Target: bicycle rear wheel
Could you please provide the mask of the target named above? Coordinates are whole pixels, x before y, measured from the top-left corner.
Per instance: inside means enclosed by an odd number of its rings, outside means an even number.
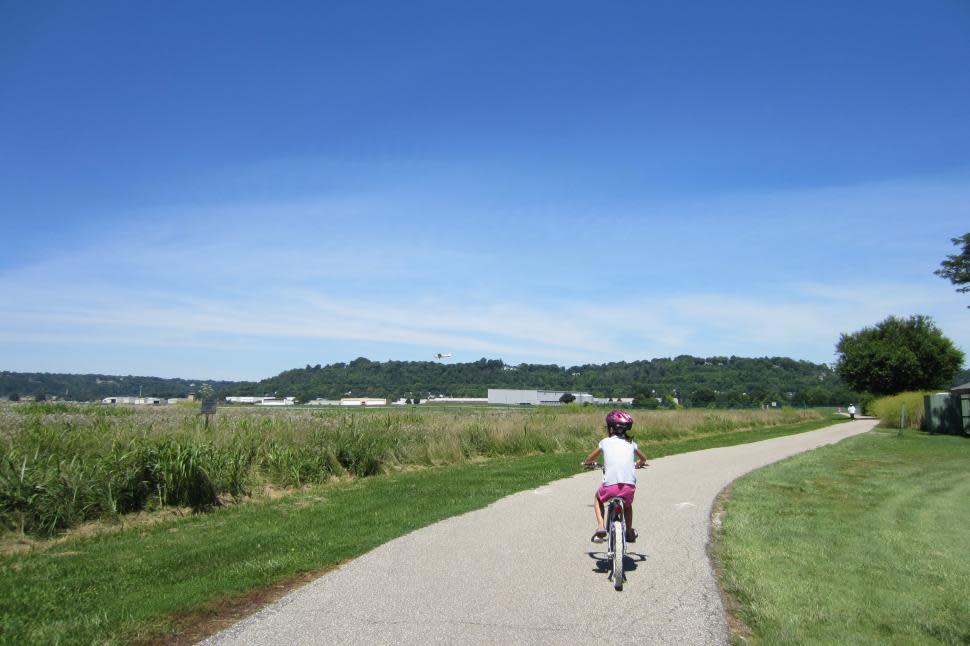
[[[618,520],[613,522],[611,529],[611,535],[613,547],[613,552],[612,575],[615,590],[621,590],[624,582],[624,567],[623,560],[625,535],[624,537],[623,523]]]

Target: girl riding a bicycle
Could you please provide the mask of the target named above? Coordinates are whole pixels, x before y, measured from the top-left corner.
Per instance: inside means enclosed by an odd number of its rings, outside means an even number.
[[[647,456],[641,451],[628,435],[633,425],[633,417],[626,412],[621,410],[614,410],[606,415],[607,437],[599,442],[598,448],[588,455],[585,462],[592,465],[602,453],[603,457],[603,481],[594,496],[594,510],[598,527],[590,540],[594,542],[603,542],[608,535],[605,526],[603,505],[612,498],[618,496],[624,499],[627,533],[626,542],[635,542],[637,533],[633,526],[633,501],[636,488],[636,478],[635,469],[646,465]]]

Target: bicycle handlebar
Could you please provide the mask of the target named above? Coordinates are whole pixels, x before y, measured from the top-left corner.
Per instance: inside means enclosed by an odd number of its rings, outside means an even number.
[[[594,463],[581,462],[580,466],[589,470],[602,468],[603,465],[594,462]],[[650,464],[645,462],[642,465],[638,464],[634,465],[636,469],[640,469],[644,468]]]

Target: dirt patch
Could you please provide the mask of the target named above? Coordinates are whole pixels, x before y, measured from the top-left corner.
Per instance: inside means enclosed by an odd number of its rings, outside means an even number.
[[[842,473],[851,477],[858,477],[867,475],[873,470],[884,466],[888,464],[886,460],[857,459],[848,462],[841,469]]]
[[[117,533],[147,527],[195,513],[190,507],[165,507],[157,510],[129,513],[77,525],[52,538],[34,537],[18,531],[0,531],[0,557],[22,553],[34,550],[47,550],[70,542],[76,539]],[[251,496],[220,499],[220,505],[228,506],[238,504],[279,500],[288,496],[320,488],[320,483],[297,488],[288,488],[269,485],[260,488],[259,492]],[[354,482],[354,478],[348,476],[332,478],[326,485]],[[316,496],[306,501],[298,502],[296,506],[304,506],[326,500],[323,496]],[[176,527],[169,531],[179,531]]]
[[[132,513],[102,520],[85,523],[69,529],[54,538],[37,538],[18,532],[7,532],[0,534],[0,557],[36,550],[41,551],[57,547],[81,538],[118,533],[154,525],[176,518],[187,516],[193,513],[190,508],[178,508],[168,507],[157,511]]]
[[[295,576],[266,587],[253,590],[230,598],[208,603],[186,614],[170,618],[174,628],[168,633],[139,639],[132,642],[137,646],[186,646],[197,643],[235,624],[280,599],[290,592],[307,584],[344,564],[340,563],[329,567]]]
[[[731,644],[747,644],[751,642],[753,635],[752,631],[739,616],[741,605],[737,598],[730,592],[725,589],[723,582],[724,574],[722,564],[717,556],[717,546],[727,503],[731,495],[731,488],[729,484],[715,499],[711,513],[711,529],[707,546],[708,557],[712,565],[725,612]]]

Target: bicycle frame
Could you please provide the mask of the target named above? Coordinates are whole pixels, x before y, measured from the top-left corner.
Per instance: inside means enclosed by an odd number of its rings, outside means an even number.
[[[613,497],[606,503],[605,516],[608,535],[608,559],[612,565],[609,579],[613,581],[615,589],[620,589],[626,578],[623,565],[623,560],[626,553],[626,526],[625,503],[621,497]],[[613,530],[614,524],[617,520],[621,525],[619,544]]]

